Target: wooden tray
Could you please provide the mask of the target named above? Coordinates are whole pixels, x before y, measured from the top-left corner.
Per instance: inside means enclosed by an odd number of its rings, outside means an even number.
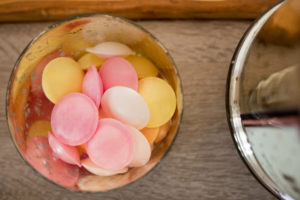
[[[57,20],[76,15],[86,13],[108,13],[122,16],[133,19],[180,19],[203,18],[234,19],[251,19],[255,18],[272,5],[279,0],[0,0],[0,22],[27,21],[36,21]]]

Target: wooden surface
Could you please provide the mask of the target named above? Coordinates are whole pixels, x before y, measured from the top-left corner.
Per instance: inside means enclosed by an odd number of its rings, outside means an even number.
[[[50,23],[16,24],[0,24],[0,94],[1,98],[0,105],[1,109],[0,124],[0,199],[47,200],[58,199],[63,200],[67,199],[78,200],[106,199],[110,200],[119,199],[223,199],[265,199],[276,199],[258,183],[245,166],[240,158],[234,145],[226,122],[225,105],[225,86],[228,67],[234,50],[245,29],[250,25],[250,21],[147,21],[139,23],[159,38],[170,51],[178,67],[183,81],[184,97],[184,114],[181,129],[171,150],[158,166],[145,177],[132,184],[117,190],[99,194],[73,193],[55,186],[36,175],[24,162],[18,154],[10,138],[5,119],[5,95],[7,83],[12,67],[18,56],[28,42]]]
[[[185,19],[190,18],[233,18],[244,19],[255,18],[265,10],[279,0],[158,0],[160,1],[154,0],[50,0],[46,1],[34,0],[2,0],[0,3],[0,21],[32,21],[55,20],[83,13],[93,13],[97,12],[115,14],[127,17],[134,19],[175,18]]]

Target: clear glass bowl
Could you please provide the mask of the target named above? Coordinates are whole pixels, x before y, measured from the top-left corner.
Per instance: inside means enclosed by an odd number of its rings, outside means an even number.
[[[18,151],[27,164],[32,167],[36,173],[53,183],[62,187],[75,191],[81,190],[94,192],[111,190],[128,184],[140,178],[156,166],[169,149],[178,131],[181,120],[182,112],[182,104],[183,98],[181,84],[178,72],[172,59],[168,52],[157,39],[142,27],[129,20],[119,17],[109,15],[95,14],[78,16],[55,24],[43,31],[28,44],[19,57],[14,67],[9,80],[7,92],[6,105],[7,121],[12,139]],[[35,144],[37,148],[28,150],[26,146],[26,140],[30,126],[37,120],[49,120],[49,116],[51,112],[52,105],[46,102],[44,96],[34,95],[35,91],[41,90],[40,81],[36,81],[41,77],[41,72],[37,67],[42,58],[54,52],[62,52],[62,50],[75,58],[79,57],[87,46],[94,45],[103,41],[117,41],[125,44],[131,47],[134,51],[143,55],[150,59],[158,68],[161,76],[165,78],[173,88],[177,97],[177,106],[176,111],[172,119],[172,124],[170,129],[166,138],[154,147],[150,160],[145,166],[137,168],[132,168],[125,174],[106,177],[95,176],[90,174],[81,168],[73,167],[66,167],[59,163],[53,155],[47,155],[41,152],[45,148],[45,144]],[[32,156],[39,159],[43,159],[43,166],[33,166],[31,160]],[[60,180],[73,179],[74,174],[79,177],[75,186]]]

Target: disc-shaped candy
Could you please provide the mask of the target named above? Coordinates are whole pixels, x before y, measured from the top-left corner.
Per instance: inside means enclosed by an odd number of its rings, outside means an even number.
[[[61,55],[63,54],[59,51],[57,50],[43,57],[38,63],[30,75],[31,83],[31,91],[34,97],[35,96],[39,96],[39,97],[43,95],[42,87],[41,82],[42,84],[42,77],[43,71],[46,66],[49,62],[55,58],[63,56]]]
[[[95,134],[86,144],[87,154],[88,152],[89,157],[95,164],[101,168],[108,170],[119,170],[124,168],[132,161],[134,154],[134,139],[127,127],[120,122],[113,119],[108,118],[106,119],[99,120],[99,124]]]
[[[139,167],[144,165],[149,161],[151,154],[151,149],[150,145],[144,135],[139,131],[135,128],[128,126],[128,128],[133,136],[135,144],[135,151],[133,159],[128,166],[131,167]]]
[[[70,58],[64,57],[59,57],[61,58],[56,58],[49,62],[46,66],[43,72],[42,79],[42,87],[44,92],[48,99],[54,103],[56,103],[60,98],[69,93],[75,92],[79,92],[81,91],[83,76],[84,76],[83,72],[80,68],[79,64]]]
[[[157,143],[164,139],[166,137],[169,130],[171,126],[171,120],[169,121],[163,125],[159,127],[159,130],[158,135],[155,140],[154,142]]]
[[[37,121],[36,121],[30,126],[26,140],[28,141],[33,138],[37,136],[41,136],[48,137],[48,132],[50,131],[51,133],[51,125],[49,121],[45,120],[39,120]]]
[[[25,156],[27,160],[32,166],[34,169],[47,178],[51,180],[57,184],[67,187],[73,187],[77,182],[79,175],[79,169],[77,166],[68,164],[55,157],[49,145],[47,137],[39,136],[35,137],[27,142]]]
[[[130,62],[136,71],[139,79],[143,79],[142,78],[154,76],[154,77],[158,75],[158,71],[154,64],[149,60],[144,57],[136,55],[133,55],[126,57],[126,60]]]
[[[129,62],[123,58],[116,57],[106,60],[100,69],[100,74],[103,84],[104,91],[105,91],[110,88],[116,86],[123,86],[131,88],[135,90],[137,90],[138,86],[138,78],[135,70]]]
[[[110,117],[118,120],[124,123],[140,129],[144,128],[147,124],[149,120],[149,110],[147,105],[143,98],[134,90],[126,87],[118,86],[109,89],[104,93],[101,101],[101,105],[103,110],[106,115]]]
[[[97,68],[98,69],[99,69],[101,65],[105,62],[105,59],[103,58],[101,58],[91,53],[87,53],[83,55],[78,61],[79,65],[80,65],[81,69],[86,70],[92,65],[96,66]]]
[[[143,98],[146,102],[149,108],[150,112],[150,119],[146,127],[157,127],[162,125],[171,119],[175,111],[176,107],[176,97],[174,92],[172,88],[166,81],[156,77],[147,77],[139,81],[139,86],[138,91]]]
[[[101,79],[95,66],[90,66],[87,72],[84,77],[83,81],[82,90],[83,93],[91,98],[94,102],[97,107],[98,108],[100,104],[100,100],[103,92],[103,87]]]
[[[70,146],[63,144],[60,142],[49,132],[49,136],[48,138],[50,146],[55,155],[63,161],[70,164],[74,164],[80,166],[81,166],[80,161],[80,159],[78,151],[76,147]]]
[[[159,127],[152,128],[148,128],[146,127],[141,130],[141,131],[146,138],[149,143],[149,144],[151,147],[152,149],[154,142],[158,136],[159,132]]]
[[[94,163],[92,162],[90,158],[83,159],[81,163],[83,167],[93,174],[101,176],[113,176],[111,175],[126,173],[128,170],[128,168],[126,167],[122,169],[114,171],[115,170],[106,170],[101,168]]]
[[[82,144],[88,141],[93,135],[97,127],[98,121],[98,111],[94,103],[90,98],[83,94],[79,93],[72,93],[67,95],[60,99],[54,107],[51,117],[51,126],[54,134],[59,141],[63,143],[68,145],[75,146]]]
[[[103,42],[91,48],[87,48],[86,51],[97,55],[100,57],[105,58],[113,57],[118,56],[125,56],[132,55],[133,53],[133,52],[129,47],[124,44],[117,42]]]

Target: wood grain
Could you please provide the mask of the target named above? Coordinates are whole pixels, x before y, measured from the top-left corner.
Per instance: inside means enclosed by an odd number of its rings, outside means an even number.
[[[49,0],[45,1],[35,0],[2,0],[0,3],[0,21],[33,21],[56,20],[84,13],[107,13],[114,14],[134,19],[171,19],[208,18],[233,18],[244,19],[255,18],[259,15],[266,9],[278,1],[279,0],[193,0],[118,0]]]
[[[50,23],[14,24],[0,24],[0,94],[1,98],[0,105],[1,109],[0,124],[0,199],[10,200],[21,199],[27,200],[58,199],[64,200],[71,199],[75,200],[84,199],[88,200],[105,199],[111,200],[122,199],[173,199],[177,200],[186,199],[228,199],[232,200],[249,199],[276,199],[258,183],[250,173],[240,158],[234,145],[226,122],[225,105],[225,87],[227,72],[231,57],[236,46],[243,33],[250,24],[250,21],[148,21],[139,23],[159,38],[170,51],[178,67],[183,81],[184,97],[184,114],[180,131],[171,150],[158,166],[146,176],[134,183],[117,190],[98,194],[78,193],[73,193],[57,187],[38,176],[27,166],[18,154],[10,138],[6,123],[4,110],[5,106],[4,100],[8,78],[13,65],[18,56],[27,43],[44,28]]]

